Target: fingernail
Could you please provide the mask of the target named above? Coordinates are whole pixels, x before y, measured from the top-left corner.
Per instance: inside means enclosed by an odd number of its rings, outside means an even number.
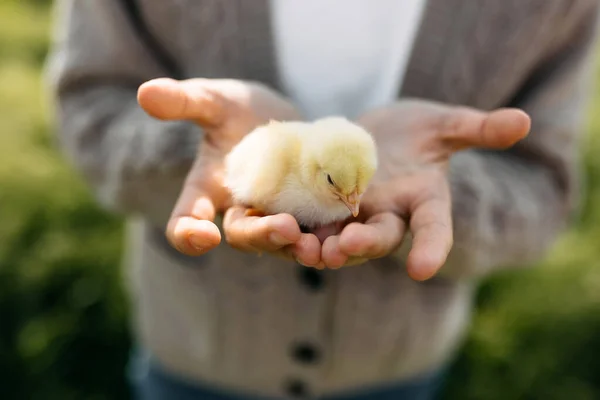
[[[274,244],[278,246],[282,246],[287,245],[292,243],[291,241],[285,238],[279,234],[274,232],[269,235],[269,240]]]
[[[188,237],[190,243],[196,250],[200,251],[204,251],[204,248],[202,244],[201,245],[201,240],[196,236],[192,234]]]

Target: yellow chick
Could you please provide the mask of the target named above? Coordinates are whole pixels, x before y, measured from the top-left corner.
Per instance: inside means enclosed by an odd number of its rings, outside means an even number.
[[[266,214],[288,213],[295,217],[300,225],[310,229],[346,219],[351,215],[358,216],[360,200],[376,170],[378,161],[375,143],[371,135],[361,127],[341,117],[329,117],[312,122],[286,122],[272,121],[255,129],[234,147],[225,160],[225,185],[230,191],[234,202],[255,209],[255,215]]]

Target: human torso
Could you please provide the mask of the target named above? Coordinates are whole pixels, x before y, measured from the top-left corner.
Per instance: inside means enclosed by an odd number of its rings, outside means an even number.
[[[283,395],[290,380],[300,380],[316,393],[407,379],[445,363],[461,340],[471,308],[472,285],[467,282],[446,281],[436,278],[422,284],[409,279],[402,264],[386,257],[357,267],[320,272],[274,258],[240,253],[224,245],[204,256],[195,258],[183,257],[165,243],[162,229],[141,221],[132,221],[130,238],[132,290],[134,294],[136,327],[143,342],[170,368],[194,379],[268,394]],[[360,67],[360,85],[347,84],[351,71],[329,81],[332,69],[301,65],[283,71],[279,65],[268,1],[238,2],[198,1],[159,2],[141,0],[149,24],[189,77],[257,79],[297,99],[310,115],[337,112],[350,115],[393,99],[398,94],[488,109],[509,104],[540,61],[554,49],[547,32],[562,11],[545,0],[499,0],[482,3],[463,0],[429,0],[423,11],[421,26],[415,26],[412,50],[390,43],[367,50],[382,63]],[[299,87],[309,74],[323,75],[319,82],[332,91]],[[323,37],[324,51],[310,51],[311,57],[324,57],[336,50],[336,41]],[[299,345],[311,347],[316,355],[312,361],[299,358],[295,352]],[[340,108],[338,99],[364,93],[364,99]],[[306,46],[295,27],[286,34],[297,47]],[[411,32],[392,29],[388,21],[380,32]],[[285,59],[292,63],[298,56],[289,53]],[[346,64],[337,59],[330,62],[338,67]],[[382,47],[394,48],[388,55]],[[307,1],[305,10],[316,5]],[[306,21],[306,30],[314,28]],[[349,26],[341,24],[341,33]]]

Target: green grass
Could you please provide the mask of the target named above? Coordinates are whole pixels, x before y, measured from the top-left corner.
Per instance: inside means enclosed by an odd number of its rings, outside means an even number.
[[[121,286],[119,263],[121,247],[121,223],[100,211],[79,178],[72,171],[59,154],[49,131],[40,72],[48,44],[48,11],[43,7],[34,8],[30,2],[4,1],[0,3],[0,79],[2,90],[0,98],[0,188],[0,341],[0,371],[3,399],[107,399],[124,398],[126,393],[123,371],[129,344],[126,305]]]
[[[127,397],[124,370],[130,341],[126,298],[121,283],[120,257],[122,232],[121,221],[100,210],[81,181],[58,152],[49,128],[40,73],[48,45],[48,1],[3,0],[0,4],[0,85],[2,92],[0,99],[0,188],[0,371],[3,399],[115,399]],[[580,217],[544,262],[535,269],[503,273],[486,282],[479,292],[478,310],[466,345],[452,371],[446,395],[450,399],[502,400],[509,399],[566,399],[583,400],[600,398],[600,199],[600,117],[591,112],[600,108],[600,95],[595,97],[590,109],[590,134],[584,143],[585,167],[589,188]]]

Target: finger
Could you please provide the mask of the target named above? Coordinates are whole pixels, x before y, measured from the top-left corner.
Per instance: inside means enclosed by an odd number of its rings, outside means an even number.
[[[340,251],[339,244],[339,235],[331,236],[326,239],[323,245],[322,252],[322,257],[321,266],[333,269],[338,269],[342,267],[359,265],[368,261],[369,258],[349,256]]]
[[[340,235],[339,244],[339,248],[341,252],[349,256],[365,258],[371,259],[383,257],[395,250],[400,245],[406,229],[406,224],[401,218],[389,212],[374,215],[363,224],[359,223],[352,223],[345,227]]]
[[[530,117],[523,111],[519,109],[509,108],[499,109],[488,113],[465,107],[463,108],[456,108],[446,113],[440,118],[438,128],[445,143],[452,152],[472,147],[492,149],[505,149],[510,147],[527,136],[531,125]]]
[[[410,227],[413,235],[412,246],[407,259],[407,268],[409,276],[414,279],[420,281],[431,278],[444,264],[452,246],[453,238],[450,199],[445,197],[432,197],[419,204],[413,211],[411,216]]]
[[[172,246],[184,254],[194,256],[203,254],[218,245],[222,239],[218,228],[213,222],[215,215],[215,208],[213,202],[196,186],[187,184],[184,188],[181,194],[167,225],[166,234],[168,240]]]
[[[337,235],[327,237],[323,243],[321,251],[321,256],[323,264],[327,267],[333,269],[337,269],[345,265],[348,260],[348,255],[341,251],[339,244],[340,237],[341,236]]]
[[[204,80],[198,79],[178,81],[168,78],[159,78],[143,83],[138,90],[138,103],[149,115],[162,120],[192,120],[206,128],[218,126],[223,121],[225,113],[224,99],[208,87]]]
[[[246,251],[262,251],[273,252],[283,247],[296,242],[300,239],[301,235],[300,229],[295,219],[290,214],[280,214],[263,217],[251,216],[246,216],[246,207],[235,206],[228,209],[224,216],[223,225],[227,241],[232,247]]]
[[[299,263],[305,266],[317,267],[317,268],[321,269],[325,266],[321,261],[321,250],[322,252],[321,243],[315,234],[301,234],[300,239],[295,243],[284,248],[284,251]]]

